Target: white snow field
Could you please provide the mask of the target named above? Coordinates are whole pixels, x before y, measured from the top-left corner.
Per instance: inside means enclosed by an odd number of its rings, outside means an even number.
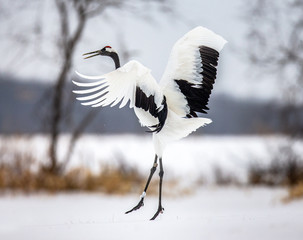
[[[225,188],[203,187],[196,194],[175,198],[164,197],[163,205],[165,209],[164,213],[154,221],[149,221],[157,207],[157,198],[147,196],[145,206],[138,211],[125,215],[125,211],[130,209],[138,200],[138,196],[108,196],[100,194],[60,194],[54,195],[38,194],[26,196],[22,195],[5,195],[0,198],[0,239],[7,240],[29,239],[33,240],[64,239],[84,240],[95,239],[101,240],[122,239],[137,239],[152,240],[156,239],[193,240],[209,239],[283,240],[287,239],[296,240],[302,239],[303,233],[303,201],[297,201],[286,204],[281,203],[281,199],[287,192],[282,189],[252,188],[242,189],[231,187]]]
[[[192,135],[168,146],[164,152],[163,161],[165,173],[165,178],[180,178],[184,184],[190,184],[195,181],[203,179],[206,183],[212,183],[214,179],[214,167],[220,167],[224,172],[233,174],[240,181],[245,182],[247,178],[247,172],[249,164],[256,162],[260,164],[268,164],[271,160],[272,156],[280,145],[288,141],[285,137],[276,135],[270,136],[226,136]],[[154,157],[154,153],[152,141],[152,136],[148,134],[142,135],[134,135],[130,134],[118,135],[94,135],[86,134],[79,139],[76,145],[70,162],[69,167],[85,166],[95,172],[98,172],[102,163],[106,163],[114,165],[123,161],[126,165],[137,168],[140,173],[147,175],[153,163]],[[30,151],[34,159],[41,161],[45,160],[48,149],[48,139],[45,135],[19,136],[0,136],[0,146],[5,150],[12,148],[17,149],[21,152],[26,152]],[[70,135],[64,135],[59,139],[58,150],[61,160],[66,155],[67,144]],[[298,154],[303,154],[303,141],[298,141],[293,143],[295,150]],[[12,160],[13,154],[11,158],[6,152],[5,156],[8,161]]]
[[[163,157],[165,171],[163,188],[164,192],[169,193],[170,189],[166,182],[170,178],[177,179],[188,188],[193,188],[192,194],[175,197],[165,193],[163,200],[164,214],[154,221],[149,221],[157,209],[157,197],[147,195],[144,208],[125,216],[124,212],[132,208],[138,201],[141,193],[123,196],[110,196],[98,193],[91,194],[79,193],[62,193],[53,195],[42,193],[28,195],[7,193],[1,193],[0,198],[0,239],[7,240],[14,239],[49,239],[53,240],[62,239],[98,239],[103,240],[120,239],[155,239],[159,240],[166,239],[198,239],[256,239],[291,240],[302,239],[303,233],[303,200],[298,200],[284,205],[281,199],[287,195],[286,189],[260,188],[212,187],[213,179],[213,167],[218,166],[225,172],[231,173],[245,183],[247,176],[247,167],[251,161],[257,161],[261,164],[268,164],[272,154],[279,144],[287,140],[280,136],[191,136],[169,146]],[[102,162],[113,164],[118,164],[121,158],[125,164],[136,168],[143,174],[148,175],[154,156],[151,136],[119,135],[104,136],[84,135],[77,144],[69,167],[82,165],[94,171],[98,171]],[[10,146],[21,151],[31,151],[35,158],[43,161],[47,147],[47,137],[42,135],[26,136],[0,136],[0,147],[7,150]],[[64,155],[69,136],[65,135],[60,140],[59,148],[60,155]],[[210,184],[198,187],[194,182],[202,177],[205,182]],[[303,143],[298,141],[294,145],[299,153],[303,151]],[[10,154],[5,154],[5,160],[10,161]]]

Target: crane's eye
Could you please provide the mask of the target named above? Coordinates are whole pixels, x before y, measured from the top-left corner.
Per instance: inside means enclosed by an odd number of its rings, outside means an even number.
[[[112,48],[110,46],[106,46],[100,50],[103,52],[110,52]]]

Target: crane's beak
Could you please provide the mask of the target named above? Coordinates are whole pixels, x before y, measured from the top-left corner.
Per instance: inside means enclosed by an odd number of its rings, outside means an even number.
[[[88,52],[89,53],[84,53],[83,56],[87,56],[83,58],[86,59],[96,56],[100,55],[100,51],[101,52],[99,49],[98,51]]]

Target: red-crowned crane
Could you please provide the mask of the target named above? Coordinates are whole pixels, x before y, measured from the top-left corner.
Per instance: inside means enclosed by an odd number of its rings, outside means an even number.
[[[95,107],[111,105],[111,107],[121,102],[120,108],[125,106],[129,101],[130,108],[134,108],[134,111],[142,126],[148,127],[153,136],[153,142],[155,153],[154,161],[145,187],[138,204],[126,213],[129,213],[140,208],[144,205],[144,200],[149,184],[158,165],[158,159],[160,166],[159,199],[158,208],[151,220],[154,220],[164,209],[162,206],[162,183],[164,171],[162,161],[163,152],[166,146],[171,142],[185,137],[197,129],[207,124],[212,123],[210,119],[200,117],[199,113],[206,113],[208,101],[216,78],[219,53],[227,41],[225,39],[206,28],[199,26],[190,31],[177,41],[173,47],[166,69],[162,78],[158,84],[151,74],[151,71],[140,63],[133,60],[121,66],[117,52],[111,46],[106,46],[100,50],[83,54],[87,58],[93,57],[98,55],[111,57],[115,64],[116,70],[100,76],[88,76],[78,73],[79,76],[85,79],[96,80],[92,82],[79,82],[73,81],[74,84],[85,89],[72,91],[77,94],[84,95],[77,98],[84,105]]]

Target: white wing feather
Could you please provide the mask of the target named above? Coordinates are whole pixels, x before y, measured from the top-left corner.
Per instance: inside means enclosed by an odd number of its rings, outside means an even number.
[[[201,57],[200,59],[199,47],[203,45],[214,49],[219,52],[227,41],[222,37],[208,29],[203,27],[197,27],[187,33],[175,43],[172,49],[166,69],[160,82],[164,94],[167,98],[167,103],[171,110],[181,116],[185,116],[188,111],[187,100],[186,102],[184,95],[180,91],[174,80],[182,79],[188,81],[189,83],[196,84],[201,83],[201,75],[199,74],[202,70]]]
[[[100,81],[87,83],[73,81],[74,84],[81,87],[85,87],[87,89],[73,91],[74,93],[85,96],[76,98],[80,101],[82,105],[91,105],[92,107],[107,106],[109,105],[114,106],[121,102],[120,108],[124,107],[130,100],[130,108],[134,107],[135,101],[135,92],[137,86],[144,91],[147,97],[151,95],[155,96],[155,103],[160,106],[163,96],[162,91],[155,80],[152,76],[149,69],[136,61],[131,61],[123,66],[111,72],[101,76],[88,76],[75,72],[82,78],[92,80],[98,80]]]

